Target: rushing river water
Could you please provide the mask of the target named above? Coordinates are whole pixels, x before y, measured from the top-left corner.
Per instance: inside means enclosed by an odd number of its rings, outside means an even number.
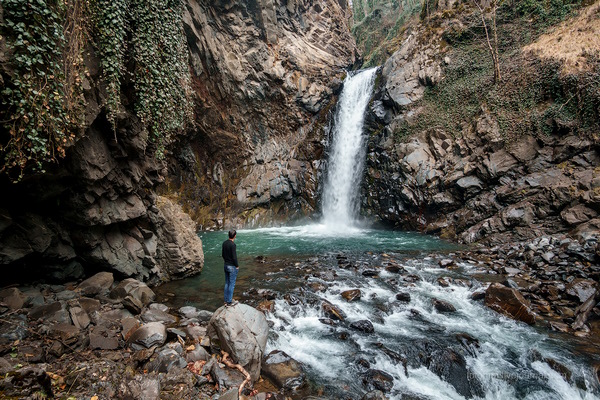
[[[591,366],[594,359],[569,343],[568,337],[552,337],[546,328],[535,328],[503,317],[471,298],[471,294],[482,286],[472,276],[481,272],[476,265],[462,264],[453,271],[438,266],[439,259],[455,249],[454,245],[431,237],[418,234],[355,228],[344,235],[331,231],[322,225],[303,226],[239,231],[236,242],[240,261],[240,273],[234,294],[237,299],[255,306],[262,299],[257,290],[266,289],[276,296],[274,310],[266,315],[272,325],[267,352],[278,348],[304,364],[312,384],[330,398],[359,399],[369,389],[363,381],[367,368],[384,371],[394,378],[390,398],[443,399],[483,398],[488,399],[598,399],[599,388]],[[163,300],[168,292],[175,295],[167,300],[173,307],[192,305],[212,311],[222,305],[224,275],[220,249],[226,232],[202,232],[206,262],[203,273],[196,277],[163,285],[158,291]],[[346,315],[345,321],[328,325],[322,307],[323,300],[341,308]],[[350,328],[350,323],[367,319],[373,323],[374,333],[365,333]],[[457,310],[452,313],[440,313],[432,305],[433,298],[450,302]],[[346,302],[339,293],[351,289],[360,289],[360,301]],[[406,270],[399,274],[385,271],[384,265],[398,265]],[[437,284],[438,277],[454,278],[448,288]],[[363,270],[380,270],[378,277],[363,277]],[[410,302],[397,301],[396,293],[409,293]],[[301,302],[290,305],[290,294]],[[398,359],[403,356],[407,361],[407,370]],[[458,357],[459,363],[443,364]]]

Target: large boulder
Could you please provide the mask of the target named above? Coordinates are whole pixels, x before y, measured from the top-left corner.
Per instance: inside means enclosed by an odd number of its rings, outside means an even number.
[[[483,397],[484,393],[483,388],[480,382],[468,368],[464,356],[449,348],[445,348],[432,353],[430,358],[428,368],[438,376],[452,385],[458,393],[466,398],[471,398],[475,396]]]
[[[143,306],[146,306],[155,300],[156,294],[144,283],[138,280],[132,278],[128,278],[119,283],[110,293],[110,298],[117,299],[124,299],[129,296],[140,301]]]
[[[530,324],[535,324],[535,314],[531,311],[530,304],[517,289],[507,287],[499,283],[494,283],[488,287],[485,297],[485,304],[492,309],[510,318]]]
[[[112,273],[108,272],[101,272],[87,279],[80,284],[77,289],[84,295],[93,296],[106,292],[111,287],[114,282],[114,278]]]
[[[266,346],[269,329],[266,318],[263,313],[249,306],[243,304],[239,304],[233,307],[222,307],[215,312],[209,323],[208,332],[212,345],[220,348],[229,353],[234,361],[244,367],[251,376],[252,380],[256,381],[260,374],[262,357]]]
[[[375,369],[369,369],[363,376],[363,384],[369,389],[374,389],[379,390],[383,392],[390,392],[393,387],[393,377],[389,374],[383,371]]]
[[[133,332],[129,338],[128,342],[134,350],[141,350],[145,348],[149,348],[155,345],[161,346],[165,343],[167,336],[166,327],[160,322],[151,322],[142,326]]]
[[[305,376],[301,364],[282,351],[278,350],[274,350],[264,358],[262,366],[262,374],[271,380],[278,388],[286,390],[295,390],[304,384],[305,380]]]

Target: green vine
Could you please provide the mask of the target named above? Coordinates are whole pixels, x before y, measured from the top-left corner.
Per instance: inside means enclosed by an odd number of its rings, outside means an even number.
[[[183,5],[181,0],[131,0],[131,12],[133,31],[132,45],[135,63],[134,83],[137,96],[136,111],[143,123],[150,128],[151,137],[157,144],[157,155],[163,157],[165,145],[171,141],[174,134],[184,129],[186,124],[192,117],[192,107],[190,99],[191,87],[186,44],[182,21]]]
[[[99,54],[103,77],[106,84],[107,95],[106,106],[107,111],[106,115],[114,130],[115,118],[118,112],[121,103],[120,96],[123,71],[125,70],[124,63],[124,57],[126,46],[126,36],[128,0],[93,0],[91,5],[93,17],[96,29],[96,42]]]
[[[9,50],[11,73],[7,75],[7,82],[2,91],[2,99],[3,109],[0,113],[3,128],[0,140],[0,154],[2,158],[0,172],[8,174],[13,181],[18,181],[23,177],[26,169],[30,168],[35,172],[45,172],[45,163],[54,162],[65,155],[65,148],[74,140],[74,134],[70,133],[77,120],[68,111],[74,109],[67,102],[65,92],[71,97],[71,88],[65,86],[65,72],[63,68],[63,52],[65,45],[64,25],[66,18],[65,2],[60,0],[2,0],[3,13],[2,36],[6,39]]]
[[[182,131],[192,118],[191,87],[186,44],[182,21],[183,5],[182,0],[92,0],[94,17],[96,28],[96,43],[100,56],[103,75],[107,88],[108,96],[106,104],[107,118],[114,128],[115,118],[121,103],[121,87],[126,70],[125,65],[132,61],[134,66],[132,73],[135,95],[135,110],[137,115],[149,131],[151,140],[156,143],[158,157],[163,157],[165,147],[176,133]],[[131,49],[132,60],[126,59],[125,48]],[[126,41],[130,33],[130,43]]]

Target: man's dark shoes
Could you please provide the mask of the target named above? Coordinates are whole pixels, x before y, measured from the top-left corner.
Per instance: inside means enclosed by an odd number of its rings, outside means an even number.
[[[231,307],[236,305],[240,303],[239,302],[234,300],[233,301],[229,303],[225,303],[226,308],[227,307]]]

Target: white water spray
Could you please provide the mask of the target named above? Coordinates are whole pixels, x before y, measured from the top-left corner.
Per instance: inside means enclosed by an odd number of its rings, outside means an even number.
[[[338,110],[335,117],[331,151],[329,160],[327,180],[324,187],[323,198],[323,223],[328,227],[338,231],[354,225],[358,204],[357,200],[364,166],[365,150],[363,130],[365,111],[372,93],[375,78],[376,68],[372,68],[346,78],[338,105]]]

